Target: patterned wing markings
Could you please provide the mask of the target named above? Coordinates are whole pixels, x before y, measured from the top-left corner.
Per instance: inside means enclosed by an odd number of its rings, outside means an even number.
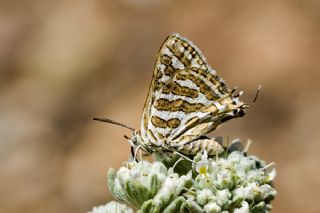
[[[172,129],[177,128],[180,124],[180,120],[176,118],[172,118],[167,120],[161,118],[157,116],[152,116],[151,118],[151,122],[154,127],[159,128],[168,128]]]
[[[194,83],[198,88],[201,94],[204,94],[208,100],[216,100],[220,98],[224,95],[225,92],[228,92],[228,90],[221,90],[218,88],[223,88],[223,86],[221,86],[220,82],[216,81],[213,81],[213,79],[212,74],[208,73],[199,73],[199,70],[184,70],[176,74],[176,79],[182,81],[188,80]]]
[[[176,76],[174,76],[174,80],[166,85],[164,89],[171,91],[170,96],[162,96],[161,90],[159,96],[155,98],[154,108],[154,113],[156,114],[164,119],[177,118],[181,120],[181,125],[168,129],[159,131],[165,134],[167,143],[169,142],[172,147],[196,139],[202,135],[213,130],[218,126],[217,113],[224,108],[226,108],[224,103],[219,102],[220,99],[225,99],[230,94],[215,94],[215,90],[220,84],[216,82],[213,84],[204,80],[205,79],[212,74],[208,73],[207,74],[203,80],[194,70],[182,70],[177,72]],[[184,96],[182,94],[178,97],[174,90],[174,84],[177,78],[181,81],[188,80],[197,86],[199,99],[195,98],[191,100],[188,95]],[[151,124],[148,128],[152,129]],[[188,137],[186,137],[186,133],[188,133]],[[193,122],[190,123],[191,118]],[[196,118],[196,121],[193,119]]]
[[[204,105],[200,103],[190,103],[182,99],[173,100],[171,101],[167,99],[161,98],[155,101],[154,108],[155,106],[156,110],[163,111],[169,111],[174,112],[181,111],[187,114],[188,113],[201,111],[204,107]]]
[[[190,98],[190,95],[186,94],[177,94],[178,90],[174,90],[175,86],[175,82],[174,80],[165,86],[159,91],[159,95],[155,99],[154,103],[152,106],[151,121],[154,116],[158,117],[168,122],[172,119],[176,119],[180,120],[179,125],[166,126],[164,130],[164,125],[154,125],[153,121],[148,123],[148,129],[150,129],[154,132],[158,132],[165,136],[164,140],[158,137],[158,141],[162,141],[162,143],[171,143],[170,139],[174,134],[175,130],[180,128],[184,126],[184,122],[195,116],[203,117],[203,114],[208,114],[207,110],[207,106],[210,102],[206,99],[204,95],[198,92],[203,100],[199,102],[190,102],[185,98]],[[166,90],[171,91],[167,94],[162,92]],[[167,96],[163,96],[164,93]]]
[[[191,87],[180,85],[183,84],[183,83],[175,81],[170,84],[168,84],[163,87],[161,92],[164,94],[171,94],[169,93],[180,96],[184,96],[192,98],[197,98],[198,96],[198,92],[196,89],[190,88]]]
[[[207,70],[213,74],[216,72],[206,65],[206,59],[202,55],[198,49],[190,42],[176,34],[172,34],[165,40],[160,49],[158,55],[153,73],[153,76],[144,108],[142,121],[141,124],[141,135],[143,140],[148,140],[147,129],[150,122],[150,116],[155,97],[158,96],[159,90],[164,87],[164,85],[171,81],[177,70],[182,70],[186,68],[197,68],[201,67],[203,70]],[[155,140],[151,140],[153,143],[158,144]],[[192,93],[194,97],[194,93]]]
[[[198,48],[189,41],[174,33],[168,37],[160,48],[153,73],[153,77],[145,105],[141,125],[141,139],[147,143],[159,146],[167,144],[173,147],[184,145],[197,139],[201,136],[215,129],[219,126],[230,111],[239,107],[244,104],[231,96],[231,92],[220,78],[216,75],[214,70],[207,64],[206,60]],[[236,114],[230,114],[231,117],[236,117]]]

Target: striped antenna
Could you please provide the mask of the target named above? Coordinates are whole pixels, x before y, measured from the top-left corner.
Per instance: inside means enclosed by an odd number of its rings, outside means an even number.
[[[258,97],[259,93],[261,89],[261,84],[259,84],[255,97],[252,103],[253,105],[255,103]]]
[[[124,127],[125,128],[129,129],[133,131],[135,131],[135,129],[124,124],[119,122],[117,122],[107,118],[93,118],[93,120],[100,121],[100,122],[104,122],[113,124]]]

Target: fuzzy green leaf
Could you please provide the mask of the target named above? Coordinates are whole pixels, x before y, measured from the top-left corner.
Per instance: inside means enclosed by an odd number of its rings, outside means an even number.
[[[115,183],[116,173],[114,169],[112,168],[110,168],[107,174],[107,184],[110,191],[114,191]]]
[[[159,180],[157,176],[156,175],[152,175],[150,185],[151,186],[150,189],[150,197],[153,198],[159,190],[161,188],[162,184]]]
[[[186,200],[184,197],[180,196],[177,198],[167,206],[163,212],[164,213],[172,213],[179,212],[180,209],[182,205]]]

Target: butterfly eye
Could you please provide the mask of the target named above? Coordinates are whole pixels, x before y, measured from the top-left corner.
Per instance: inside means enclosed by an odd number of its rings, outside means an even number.
[[[241,110],[239,110],[239,117],[243,117],[245,115],[245,111]]]

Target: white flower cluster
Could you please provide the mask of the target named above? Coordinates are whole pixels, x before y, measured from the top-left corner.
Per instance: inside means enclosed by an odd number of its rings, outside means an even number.
[[[271,209],[271,202],[277,193],[272,186],[272,182],[275,176],[275,169],[253,156],[247,156],[243,151],[233,151],[222,156],[209,158],[205,152],[194,157],[193,162],[184,174],[176,171],[176,167],[165,166],[165,163],[158,161],[152,163],[145,161],[127,163],[125,167],[121,167],[116,173],[113,169],[109,169],[108,178],[108,182],[109,188],[116,199],[137,208],[139,213],[176,212],[200,212],[204,213],[227,212],[243,213],[250,212],[269,212]]]
[[[158,208],[160,209],[168,205],[173,197],[177,197],[188,184],[191,185],[192,173],[190,172],[186,175],[179,176],[178,174],[173,172],[173,169],[168,169],[160,162],[155,162],[151,163],[146,161],[137,162],[127,162],[126,167],[122,167],[116,172],[112,169],[109,170],[108,177],[108,185],[115,198],[121,201],[131,205],[137,208],[146,208],[146,206],[154,206],[151,208]]]
[[[94,207],[89,213],[133,213],[133,210],[125,205],[114,201],[112,201],[107,204],[103,206]]]
[[[276,193],[275,189],[272,186],[272,182],[275,176],[275,169],[272,167],[270,171],[264,162],[255,157],[251,156],[247,157],[243,152],[238,151],[234,151],[227,156],[214,159],[207,156],[206,152],[204,152],[200,159],[196,163],[194,167],[198,174],[195,178],[193,186],[195,196],[193,197],[199,205],[203,206],[205,212],[228,212],[231,210],[238,213],[253,212],[266,212],[270,211],[271,207],[270,201],[275,197]]]

